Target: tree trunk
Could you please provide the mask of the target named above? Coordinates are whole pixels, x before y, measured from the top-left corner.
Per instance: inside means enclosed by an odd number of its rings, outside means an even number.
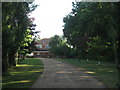
[[[20,53],[18,53],[18,65],[20,62]]]
[[[113,36],[113,42],[112,40],[113,46],[114,55],[116,66],[118,64],[118,60],[117,53],[118,55],[117,50],[117,44],[115,38]]]
[[[10,51],[8,55],[9,59],[8,58],[9,61],[10,66],[16,66],[15,53],[16,52],[12,51],[11,52]]]
[[[8,64],[7,53],[2,53],[2,72],[4,73],[8,71]]]
[[[117,54],[118,59],[118,63],[117,67],[118,71],[118,89],[120,90],[120,37],[117,38],[119,38],[118,43],[118,47],[117,51],[118,55]],[[119,34],[120,36],[120,33]]]

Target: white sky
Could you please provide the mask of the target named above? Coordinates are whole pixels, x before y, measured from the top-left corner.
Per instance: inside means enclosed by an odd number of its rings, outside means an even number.
[[[33,11],[31,16],[34,17],[35,17],[35,23],[37,24],[36,29],[38,31],[42,31],[40,32],[40,36],[41,40],[43,38],[48,38],[56,34],[59,35],[63,35],[63,30],[62,32],[63,27],[62,26],[64,25],[63,21],[63,17],[64,17],[70,13],[72,9],[72,2],[76,1],[74,0],[35,0],[35,2],[37,5],[41,5],[39,6],[34,10],[36,11]]]

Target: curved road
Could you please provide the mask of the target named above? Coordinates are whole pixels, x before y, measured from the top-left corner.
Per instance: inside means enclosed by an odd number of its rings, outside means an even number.
[[[83,71],[82,68],[78,68],[69,64],[61,62],[62,61],[58,61],[53,59],[44,58],[40,58],[42,61],[44,65],[44,70],[43,74],[39,77],[32,87],[33,88],[105,88],[105,87],[102,82],[101,82],[97,80],[92,76],[88,75],[90,74],[85,73],[84,69]]]

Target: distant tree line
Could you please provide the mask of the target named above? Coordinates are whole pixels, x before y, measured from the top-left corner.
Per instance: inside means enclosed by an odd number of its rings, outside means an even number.
[[[64,37],[62,36],[56,35],[52,37],[51,37],[49,45],[50,47],[50,51],[53,55],[53,56],[57,57],[55,56],[64,58],[67,57],[71,57],[72,55],[70,53],[72,49],[69,47]]]
[[[17,62],[21,61],[20,60],[19,58],[22,56],[23,56],[23,60],[26,53],[29,53],[32,48],[32,43],[33,45],[32,39],[32,35],[34,35],[35,26],[37,25],[33,24],[34,18],[30,18],[29,15],[37,6],[38,5],[35,5],[31,2],[3,2],[2,5],[2,68],[3,72],[7,72],[10,67],[15,67]],[[18,61],[15,60],[16,56],[18,56]]]

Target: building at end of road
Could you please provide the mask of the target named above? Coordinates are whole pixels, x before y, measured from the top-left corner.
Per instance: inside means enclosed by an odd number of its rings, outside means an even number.
[[[41,57],[42,58],[51,57],[53,55],[49,52],[50,46],[49,47],[50,38],[44,38],[34,43],[34,49],[32,53],[33,53],[33,57]]]

